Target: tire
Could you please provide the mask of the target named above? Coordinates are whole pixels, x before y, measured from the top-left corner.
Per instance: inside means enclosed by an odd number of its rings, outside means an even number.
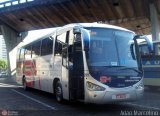
[[[55,95],[57,102],[61,103],[65,100],[63,100],[63,95],[62,86],[59,80],[58,82],[57,80],[54,91],[55,93]]]

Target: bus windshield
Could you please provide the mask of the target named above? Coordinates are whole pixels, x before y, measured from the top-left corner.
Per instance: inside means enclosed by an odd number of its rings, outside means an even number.
[[[87,58],[88,66],[121,66],[137,68],[138,67],[137,62],[137,61],[133,59],[131,49],[131,44],[135,43],[134,42],[133,39],[134,35],[135,34],[130,32],[124,31],[111,29],[103,28],[86,28],[88,29],[90,33],[89,48],[87,52],[86,53]],[[134,48],[133,51],[135,52]]]

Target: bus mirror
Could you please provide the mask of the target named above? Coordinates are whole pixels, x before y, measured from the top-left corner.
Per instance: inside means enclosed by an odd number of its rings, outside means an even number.
[[[81,41],[81,28],[79,27],[75,27],[73,28],[74,38],[74,42],[78,42]]]
[[[148,48],[150,53],[153,53],[153,42],[148,39],[150,38],[148,38],[144,35],[136,35],[133,40],[136,41],[134,40],[141,39],[145,39],[146,43],[147,41]]]
[[[132,43],[130,47],[131,51],[131,55],[134,60],[136,59],[136,58],[134,50],[134,44]]]
[[[89,51],[90,45],[90,31],[86,29],[82,29],[82,36],[84,43],[84,49],[85,51]]]
[[[78,33],[74,35],[74,42],[80,42],[81,40],[81,35],[82,34]]]

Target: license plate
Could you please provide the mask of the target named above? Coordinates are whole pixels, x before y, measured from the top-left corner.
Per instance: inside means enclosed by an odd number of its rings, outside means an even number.
[[[115,94],[117,95],[112,95],[112,99],[125,99],[129,98],[129,95],[127,94]]]
[[[117,94],[116,97],[116,99],[125,99],[126,98],[126,94]]]

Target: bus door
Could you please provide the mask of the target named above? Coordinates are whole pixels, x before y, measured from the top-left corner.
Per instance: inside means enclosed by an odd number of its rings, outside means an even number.
[[[84,99],[84,66],[83,59],[82,46],[81,41],[77,41],[76,43],[75,41],[72,48],[69,48],[73,50],[69,50],[69,55],[70,53],[69,57],[69,79],[70,95],[70,99],[73,100],[80,99],[80,100]],[[70,63],[70,62],[74,62],[73,63],[73,64],[71,63],[71,66]],[[70,60],[71,59],[73,60]]]
[[[63,93],[63,97],[64,99],[68,99],[69,101],[69,78],[68,63],[68,45],[66,44],[65,43],[62,47],[62,83]]]

